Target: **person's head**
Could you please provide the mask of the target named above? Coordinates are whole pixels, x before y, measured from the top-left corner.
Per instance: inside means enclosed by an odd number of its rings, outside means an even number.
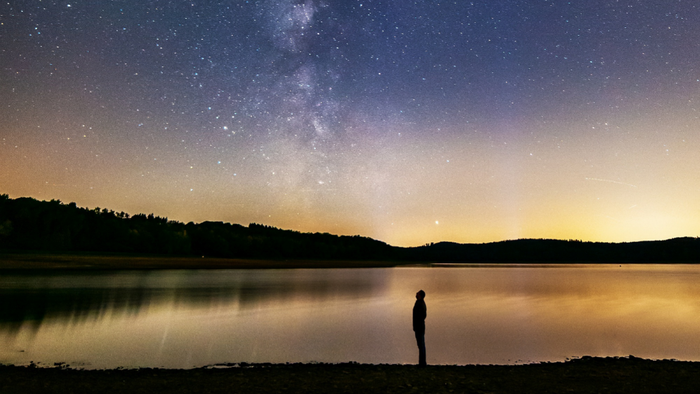
[[[420,300],[425,298],[425,292],[423,290],[419,290],[416,294],[416,299],[418,299]]]

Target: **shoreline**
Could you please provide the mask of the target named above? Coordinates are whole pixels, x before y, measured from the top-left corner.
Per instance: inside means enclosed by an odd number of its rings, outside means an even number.
[[[476,267],[497,267],[501,268],[516,267],[541,267],[591,265],[694,265],[699,263],[691,262],[624,263],[603,261],[579,262],[567,261],[534,263],[530,262],[485,262],[481,263],[426,261],[366,260],[293,259],[285,260],[280,259],[226,258],[203,256],[134,255],[130,254],[77,252],[60,252],[50,253],[0,250],[0,271],[27,271],[84,271],[149,270],[199,270],[222,269],[304,269],[423,267],[445,268]]]
[[[447,393],[459,392],[474,393],[597,393],[664,393],[695,392],[700,382],[700,362],[668,360],[650,360],[633,357],[584,357],[563,362],[552,362],[518,365],[473,365],[457,366],[443,365],[420,367],[413,365],[341,363],[337,364],[222,364],[187,370],[147,368],[128,369],[90,370],[73,369],[62,364],[52,368],[37,367],[0,366],[0,392],[21,392],[27,394],[43,392],[63,393],[76,392],[114,393],[119,392],[217,393],[240,392],[273,393],[323,393],[332,392],[393,393],[416,392]]]
[[[13,270],[18,271],[25,270],[29,271],[40,270],[168,270],[191,269],[247,269],[334,268],[384,268],[400,266],[425,265],[421,263],[410,262],[367,260],[285,260],[259,259],[236,259],[201,256],[201,257],[131,255],[110,254],[68,253],[0,252],[0,270],[7,271]]]

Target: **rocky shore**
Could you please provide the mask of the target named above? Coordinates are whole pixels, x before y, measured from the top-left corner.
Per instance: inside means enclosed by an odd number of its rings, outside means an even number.
[[[700,386],[700,362],[684,362],[672,360],[646,360],[631,356],[622,358],[603,358],[585,357],[565,362],[521,365],[507,365],[429,366],[424,368],[410,365],[375,365],[351,363],[335,364],[244,364],[222,365],[186,370],[158,369],[79,370],[64,366],[51,368],[0,366],[0,393],[134,393],[559,393],[685,393],[696,392]]]

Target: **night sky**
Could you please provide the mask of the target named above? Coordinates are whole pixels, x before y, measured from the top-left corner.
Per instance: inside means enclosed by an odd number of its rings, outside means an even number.
[[[0,193],[124,211],[130,214],[151,213],[184,222],[212,220],[244,224],[257,223],[293,230],[369,236],[401,247],[439,241],[484,242],[520,238],[550,238],[616,242],[700,235],[700,3],[693,0],[600,0],[406,1],[402,0],[140,1],[31,1],[5,1],[0,4]]]

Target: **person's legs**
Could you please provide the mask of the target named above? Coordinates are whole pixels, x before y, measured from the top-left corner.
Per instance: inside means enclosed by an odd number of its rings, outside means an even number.
[[[426,353],[425,342],[424,333],[422,332],[415,332],[416,339],[418,348],[419,348],[419,366],[423,366],[427,365],[426,360]]]

